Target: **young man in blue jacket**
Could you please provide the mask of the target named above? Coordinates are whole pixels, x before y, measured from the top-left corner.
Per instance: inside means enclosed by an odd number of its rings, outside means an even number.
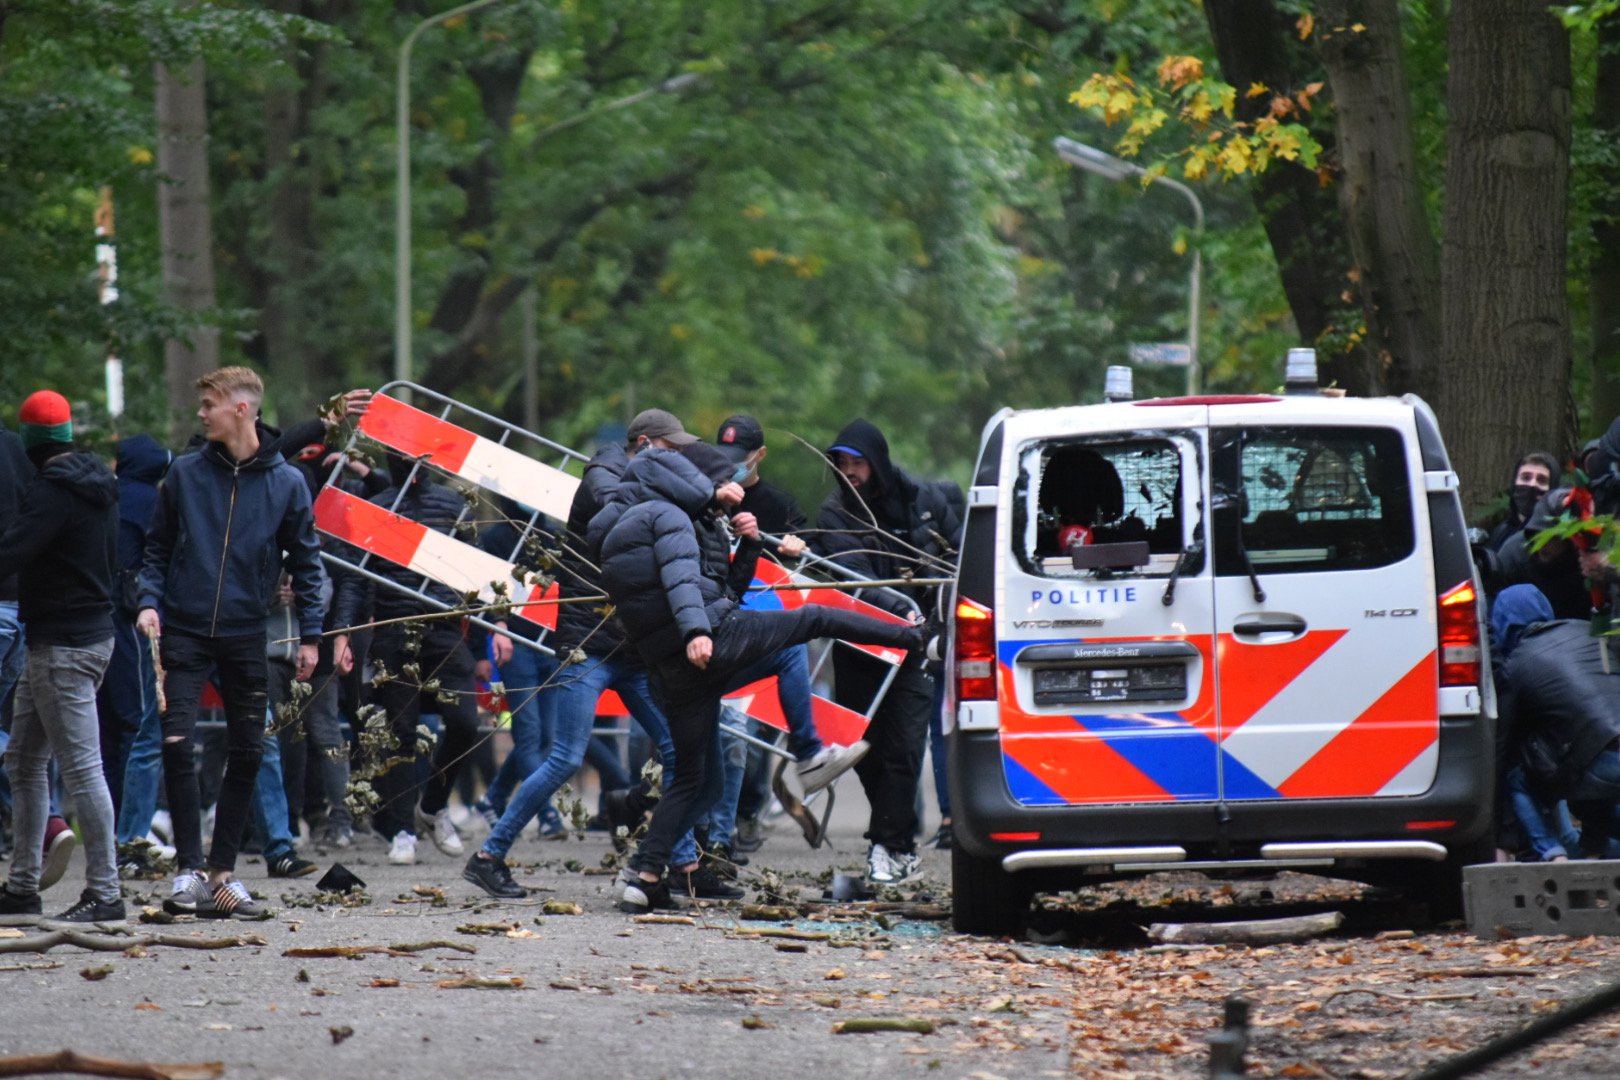
[[[284,568],[292,577],[301,634],[295,677],[306,680],[315,666],[324,613],[321,570],[308,490],[301,476],[261,437],[257,419],[263,396],[262,381],[249,368],[227,367],[198,379],[199,419],[205,440],[202,449],[176,459],[163,485],[140,576],[137,628],[148,637],[160,637],[166,708],[162,718],[164,770],[179,869],[165,910],[211,917],[259,918],[264,909],[233,876],[261,758],[268,683],[265,617]],[[216,668],[225,705],[227,765],[217,804],[212,845],[205,864],[201,840],[201,811],[192,740],[203,684]]]

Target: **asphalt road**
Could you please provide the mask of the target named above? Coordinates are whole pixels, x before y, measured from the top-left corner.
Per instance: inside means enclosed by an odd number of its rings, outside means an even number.
[[[370,902],[359,906],[315,905],[315,876],[292,882],[268,880],[261,860],[244,861],[241,877],[276,908],[273,921],[140,926],[133,919],[142,899],[160,900],[167,883],[144,884],[131,910],[133,932],[260,935],[264,945],[202,951],[152,945],[139,957],[60,946],[46,954],[0,954],[0,1056],[72,1050],[121,1058],[224,1062],[229,1078],[369,1077],[544,1076],[682,1077],[887,1075],[1017,1077],[1067,1074],[1065,1021],[1072,1006],[1071,992],[1032,976],[1010,977],[994,943],[953,937],[944,924],[848,909],[782,922],[744,921],[737,906],[690,909],[692,925],[638,923],[617,911],[611,875],[585,873],[611,851],[605,836],[589,833],[584,840],[518,842],[516,877],[535,890],[527,901],[495,902],[460,878],[461,864],[423,842],[416,867],[389,867],[381,839],[365,838],[340,860],[366,882]],[[836,867],[858,874],[864,867],[864,803],[851,776],[843,781],[829,849],[810,850],[790,823],[779,824],[749,870],[771,869],[807,898],[821,895],[817,877]],[[356,958],[300,958],[283,955],[290,948],[411,945],[447,940],[476,952],[439,947],[400,955],[368,953]],[[836,1022],[865,1017],[920,1017],[939,1025],[933,1033],[834,1034]],[[942,898],[948,884],[948,858],[928,851],[920,899]],[[70,904],[83,884],[78,859],[66,879],[45,895],[46,911]],[[443,984],[467,980],[509,980],[516,988],[449,988]],[[577,904],[581,914],[545,914],[545,903]],[[759,936],[760,929],[804,937]],[[324,871],[333,856],[314,853]]]

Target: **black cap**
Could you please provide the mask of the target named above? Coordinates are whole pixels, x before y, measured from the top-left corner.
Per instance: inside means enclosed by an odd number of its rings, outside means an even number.
[[[633,447],[641,437],[661,438],[678,448],[697,441],[697,437],[687,432],[679,419],[666,410],[653,408],[641,411],[630,423],[627,434],[627,443]]]
[[[715,441],[716,445],[734,463],[740,463],[750,454],[764,445],[764,432],[758,420],[748,414],[736,414],[726,419],[720,426]]]

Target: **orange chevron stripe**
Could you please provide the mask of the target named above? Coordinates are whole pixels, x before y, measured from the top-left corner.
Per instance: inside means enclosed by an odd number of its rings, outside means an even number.
[[[1308,632],[1299,639],[1275,644],[1251,644],[1231,634],[1219,634],[1217,646],[1220,694],[1220,727],[1224,738],[1251,718],[1349,631],[1343,629]]]
[[[1438,738],[1438,703],[1435,653],[1430,653],[1277,789],[1286,797],[1333,797],[1374,795]]]

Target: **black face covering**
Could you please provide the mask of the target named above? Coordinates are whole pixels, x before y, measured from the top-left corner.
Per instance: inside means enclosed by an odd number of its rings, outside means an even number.
[[[1513,507],[1517,515],[1522,519],[1528,519],[1534,509],[1537,502],[1545,493],[1535,486],[1522,484],[1514,484],[1511,497]]]
[[[386,458],[389,474],[394,486],[403,486],[406,482],[415,463],[413,459],[408,458],[393,451],[387,451]]]

